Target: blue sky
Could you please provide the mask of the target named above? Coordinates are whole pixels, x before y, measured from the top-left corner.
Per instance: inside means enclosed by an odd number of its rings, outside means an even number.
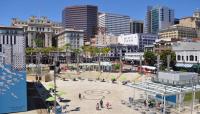
[[[193,12],[196,8],[200,8],[200,0],[0,0],[0,25],[10,25],[11,19],[11,18],[16,17],[25,20],[30,16],[34,15],[37,16],[46,16],[55,21],[60,21],[61,23],[61,14],[62,10],[65,6],[76,5],[86,5],[84,4],[96,5],[99,7],[99,11],[105,12],[116,13],[120,14],[129,15],[131,18],[136,19],[144,20],[145,14],[146,9],[147,5],[164,5],[169,7],[175,10],[175,17],[181,18],[182,17],[187,16],[191,16]]]

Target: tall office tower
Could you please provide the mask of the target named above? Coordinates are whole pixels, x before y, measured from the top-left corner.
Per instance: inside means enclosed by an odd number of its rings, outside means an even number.
[[[101,13],[100,15],[99,13],[98,20],[98,26],[101,27],[105,28],[105,33],[108,34],[118,35],[123,34],[130,33],[130,17],[128,16],[116,14],[108,13]]]
[[[134,34],[135,33],[143,33],[143,23],[144,25],[143,21],[135,20],[131,20],[130,23],[130,33]]]
[[[87,5],[82,5],[78,6],[71,6],[64,8],[64,10],[62,12],[62,22],[64,27],[69,29],[69,28],[77,30],[84,30],[84,42],[89,41],[90,41],[90,38],[93,38],[96,33],[97,27],[97,18],[98,8],[97,6]]]
[[[145,23],[145,33],[151,33],[155,34],[159,32],[159,30],[165,29],[166,28],[174,24],[174,10],[164,6],[159,6],[151,7],[153,6],[148,6],[147,8]]]

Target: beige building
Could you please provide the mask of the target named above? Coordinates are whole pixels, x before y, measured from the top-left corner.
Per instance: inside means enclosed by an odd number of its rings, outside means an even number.
[[[40,17],[32,16],[27,20],[25,21],[15,18],[12,19],[12,26],[19,27],[23,27],[24,29],[26,41],[26,47],[36,47],[36,43],[35,43],[37,39],[40,39],[42,42],[39,47],[51,47],[53,42],[52,41],[53,36],[59,33],[63,30],[63,26],[62,28],[61,23],[57,23],[50,20],[46,17]]]
[[[179,20],[179,25],[182,26],[190,27],[195,28],[200,28],[200,16],[199,18],[197,17],[185,17]]]
[[[96,37],[92,39],[92,45],[97,46],[101,46],[99,47],[103,46],[107,46],[113,44],[117,44],[118,42],[118,37],[114,35],[110,34],[99,34],[94,36]]]
[[[176,25],[172,25],[174,26],[171,26],[167,28],[160,31],[159,31],[158,35],[159,33],[159,38],[161,39],[170,41],[171,39],[175,39],[190,38],[196,38],[197,36],[197,30],[194,28],[182,26]]]
[[[83,42],[84,38],[84,31],[82,30],[66,29],[57,35],[55,37],[57,41],[57,47],[62,47],[67,44],[70,44],[71,48],[81,48],[84,44],[84,40]]]

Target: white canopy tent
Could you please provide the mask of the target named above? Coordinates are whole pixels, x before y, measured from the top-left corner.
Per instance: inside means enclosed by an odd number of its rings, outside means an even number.
[[[143,82],[136,83],[130,84],[132,83],[128,84],[127,85],[127,86],[138,89],[143,90],[149,93],[154,94],[161,95],[163,97],[164,107],[163,114],[165,114],[166,108],[166,96],[177,95],[179,95],[179,102],[178,100],[179,108],[179,113],[181,110],[182,98],[182,94],[185,93],[193,92],[193,98],[192,107],[191,111],[193,111],[194,107],[195,91],[200,91],[200,85],[194,84],[193,85],[189,87],[190,86],[180,87],[176,87],[168,85],[160,84],[162,83],[157,83],[150,81],[147,81]]]

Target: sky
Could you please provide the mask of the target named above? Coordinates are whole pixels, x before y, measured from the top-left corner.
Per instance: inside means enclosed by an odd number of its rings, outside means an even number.
[[[27,18],[34,15],[35,16],[45,16],[54,21],[56,21],[61,22],[62,20],[62,16],[61,18],[62,11],[66,6],[79,5],[86,5],[86,4],[98,6],[98,10],[101,12],[106,12],[120,14],[127,15],[134,19],[139,20],[143,20],[145,19],[145,15],[146,9],[148,5],[162,5],[166,6],[175,10],[175,16],[176,18],[180,18],[186,16],[192,16],[193,11],[198,8],[200,9],[200,0],[0,0],[0,25],[10,26],[11,22],[11,18],[18,18],[23,20],[27,20]]]

